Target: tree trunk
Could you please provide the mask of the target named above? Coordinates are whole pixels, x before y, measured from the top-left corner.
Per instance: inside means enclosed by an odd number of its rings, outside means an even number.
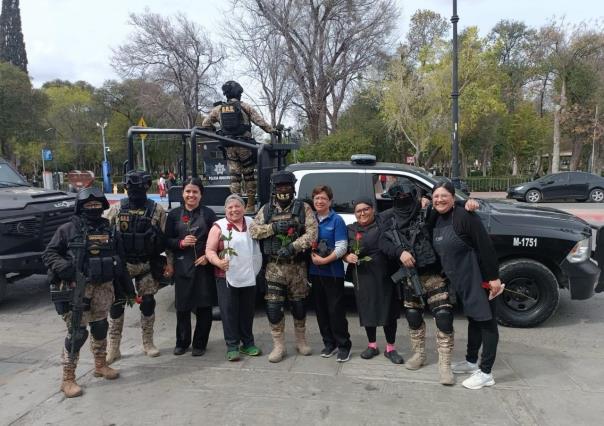
[[[516,155],[513,155],[512,162],[512,174],[513,176],[517,176],[518,174],[518,160]]]
[[[576,171],[580,164],[582,151],[583,149],[583,144],[581,140],[577,137],[573,137],[572,146],[572,152],[569,166],[571,171]]]
[[[552,161],[552,165],[551,172],[555,173],[559,172],[560,158],[560,122],[564,107],[566,106],[566,83],[563,77],[559,104],[555,106],[554,117],[553,145]]]

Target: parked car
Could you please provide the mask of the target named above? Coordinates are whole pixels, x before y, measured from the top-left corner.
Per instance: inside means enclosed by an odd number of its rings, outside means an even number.
[[[519,184],[508,188],[507,193],[508,198],[534,203],[545,201],[568,199],[573,199],[579,201],[587,201],[600,203],[604,201],[604,178],[593,174],[574,171],[576,172],[563,172],[547,175],[533,181]]]

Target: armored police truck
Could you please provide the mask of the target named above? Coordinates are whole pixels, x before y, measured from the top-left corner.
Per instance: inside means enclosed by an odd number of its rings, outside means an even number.
[[[74,211],[74,194],[58,191],[32,188],[11,164],[0,157],[0,302],[6,296],[7,283],[32,274],[47,273],[40,259],[41,254],[59,226],[68,221]]]
[[[590,224],[573,215],[556,209],[515,204],[511,202],[479,200],[481,206],[477,213],[481,218],[493,242],[499,258],[502,280],[512,292],[505,292],[498,300],[497,314],[500,324],[519,327],[535,327],[553,315],[558,305],[560,289],[568,290],[572,299],[580,300],[592,297],[595,291],[604,291],[604,277],[601,273],[604,251],[604,231],[599,233],[596,245]],[[356,155],[349,161],[285,164],[285,158],[294,146],[286,144],[256,145],[226,138],[196,128],[182,131],[191,138],[190,151],[191,175],[198,176],[197,168],[199,152],[203,160],[204,149],[197,148],[198,135],[215,143],[241,145],[256,150],[258,161],[258,207],[268,201],[270,196],[270,173],[284,168],[293,172],[297,178],[296,189],[298,197],[310,203],[312,190],[316,185],[327,184],[333,189],[334,197],[332,207],[350,224],[353,220],[353,202],[360,197],[371,197],[379,213],[392,206],[392,200],[388,198],[385,184],[399,177],[411,179],[425,194],[430,194],[437,181],[421,168],[406,165],[377,162],[373,155]],[[204,203],[221,215],[224,200],[229,193],[227,185],[209,185],[204,192]],[[133,135],[137,133],[166,133],[175,132],[165,129],[131,128],[129,132],[129,163],[133,164]],[[187,152],[183,149],[185,168]],[[134,169],[127,164],[125,169]],[[465,194],[457,194],[461,199]],[[592,251],[594,244],[598,248]]]

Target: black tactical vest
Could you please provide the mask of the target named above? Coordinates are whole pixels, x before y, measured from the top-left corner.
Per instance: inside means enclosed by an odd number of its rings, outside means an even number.
[[[294,233],[290,237],[291,242],[295,241],[301,235],[305,232],[304,223],[305,225],[305,214],[304,203],[298,200],[294,200],[292,208],[287,211],[279,212],[275,212],[270,204],[265,205],[264,210],[264,218],[265,224],[290,220],[294,222],[294,226],[292,226]],[[270,237],[262,240],[262,252],[264,255],[275,256],[283,244],[281,240],[276,234]]]
[[[128,199],[122,199],[118,216],[118,231],[120,234],[126,255],[127,262],[134,263],[146,262],[151,257],[159,253],[159,247],[160,237],[158,234],[157,227],[153,226],[152,221],[156,206],[156,203],[151,200],[147,200],[144,209],[130,210]]]
[[[398,233],[402,240],[412,247],[412,253],[416,261],[416,268],[422,268],[433,265],[437,260],[434,250],[431,243],[430,233],[424,223],[419,220],[419,215],[417,215],[402,230],[397,227],[395,218],[392,219],[393,223],[393,230]]]
[[[113,237],[109,229],[102,230],[88,230],[86,233],[86,254],[85,258],[86,262],[85,273],[90,283],[95,284],[100,284],[108,281],[112,281],[116,275],[116,271],[118,267],[118,263],[115,251],[115,245]]]
[[[220,120],[222,133],[226,136],[243,136],[246,132],[251,131],[251,126],[249,123],[249,119],[242,109],[239,101],[229,101],[220,105]]]

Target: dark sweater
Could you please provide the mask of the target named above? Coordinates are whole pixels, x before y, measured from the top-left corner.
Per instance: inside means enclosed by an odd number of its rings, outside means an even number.
[[[499,278],[499,268],[497,255],[491,240],[480,218],[477,214],[469,212],[463,208],[455,206],[451,211],[441,215],[434,209],[430,209],[429,214],[428,225],[432,228],[446,225],[452,219],[453,229],[458,237],[468,245],[474,249],[477,255],[483,279],[490,281]]]

